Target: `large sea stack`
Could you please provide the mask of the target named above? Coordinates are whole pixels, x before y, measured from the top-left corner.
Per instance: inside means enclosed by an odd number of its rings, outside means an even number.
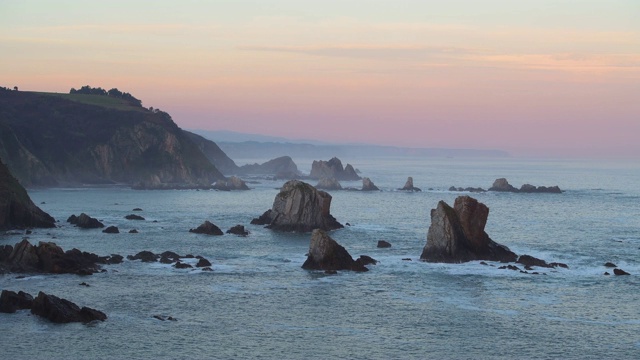
[[[420,258],[425,261],[432,262],[460,263],[475,260],[485,260],[505,262],[513,262],[517,260],[517,255],[504,246],[493,241],[484,230],[489,212],[489,207],[468,196],[460,196],[455,201],[453,209],[443,201],[439,202],[436,209],[431,209],[431,224],[428,231],[426,244]]]
[[[361,178],[356,172],[352,165],[348,164],[343,168],[342,162],[338,158],[334,157],[328,161],[313,161],[311,171],[309,176],[311,179],[334,178],[340,181],[345,181],[360,180]]]
[[[303,269],[316,270],[335,271],[340,270],[368,271],[362,260],[354,260],[345,248],[339,244],[322,230],[317,229],[312,232],[309,251],[307,259],[302,266]]]
[[[261,217],[252,220],[251,224],[265,225],[272,230],[284,231],[310,232],[315,229],[321,229],[326,231],[344,227],[330,213],[330,208],[332,197],[327,192],[318,190],[309,184],[298,180],[290,180],[284,184],[279,193],[275,198],[272,208],[264,213]]]
[[[5,164],[0,161],[0,230],[4,230],[16,228],[24,228],[37,227],[50,228],[55,227],[55,221],[50,215],[43,211],[32,202],[25,189],[11,174]]]

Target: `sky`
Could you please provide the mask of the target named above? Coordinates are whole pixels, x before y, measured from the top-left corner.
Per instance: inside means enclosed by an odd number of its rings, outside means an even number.
[[[513,0],[383,1],[374,0],[164,1],[125,1],[1,0],[0,5],[0,85],[27,91],[65,92],[86,85],[129,92],[149,106],[167,111],[180,127],[190,129],[225,130],[331,142],[367,143],[410,147],[500,149],[517,156],[640,158],[640,0]]]

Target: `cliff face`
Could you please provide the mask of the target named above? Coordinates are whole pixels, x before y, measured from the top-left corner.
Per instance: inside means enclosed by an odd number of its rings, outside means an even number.
[[[55,220],[49,215],[36,206],[29,197],[26,191],[11,174],[6,166],[0,160],[0,230],[4,230],[16,228],[43,227],[48,228],[55,227]]]
[[[239,168],[232,159],[228,157],[220,147],[216,143],[201,136],[188,131],[183,131],[188,138],[198,147],[212,164],[220,171],[224,174],[230,175],[233,174],[237,174]]]
[[[10,91],[1,91],[0,96],[0,107],[3,111],[0,117],[0,154],[16,177],[26,186],[50,186],[76,184],[107,184],[111,183],[144,184],[152,187],[165,185],[206,186],[225,177],[209,162],[202,152],[172,120],[168,114],[158,111],[154,112],[141,107],[121,108],[88,104],[72,100],[63,95]],[[75,99],[85,97],[96,97],[93,95],[76,95]]]

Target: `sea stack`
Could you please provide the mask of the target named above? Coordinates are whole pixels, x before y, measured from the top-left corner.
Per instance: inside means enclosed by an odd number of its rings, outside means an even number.
[[[334,271],[341,270],[368,271],[362,260],[354,260],[345,248],[338,243],[323,231],[319,229],[315,229],[312,233],[309,250],[308,257],[302,266],[302,268],[310,270],[317,270]]]

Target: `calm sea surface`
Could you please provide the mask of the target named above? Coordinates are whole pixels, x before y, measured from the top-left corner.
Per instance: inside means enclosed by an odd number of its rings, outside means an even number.
[[[281,234],[248,223],[269,208],[283,181],[261,181],[245,192],[189,191],[135,191],[123,187],[31,190],[32,199],[60,222],[57,229],[37,229],[29,236],[30,242],[53,241],[66,250],[74,247],[101,255],[132,255],[142,250],[206,256],[213,264],[213,272],[174,269],[169,265],[131,261],[105,267],[107,272],[85,277],[70,275],[17,276],[0,274],[0,289],[23,290],[35,295],[41,290],[105,312],[109,320],[95,325],[53,324],[27,313],[0,314],[0,359],[98,358],[152,358],[297,359],[303,358],[390,359],[394,358],[497,359],[513,358],[640,359],[640,164],[627,162],[430,159],[346,159],[384,191],[371,193],[333,191],[332,214],[341,222],[353,225],[329,234],[355,257],[365,253],[380,261],[366,273],[340,272],[335,276],[301,269],[309,243],[309,234]],[[470,194],[491,208],[486,230],[490,237],[513,251],[567,264],[570,269],[540,270],[546,275],[530,275],[473,262],[462,264],[431,264],[418,261],[426,239],[430,211],[441,199],[451,204],[460,193],[446,191],[451,186],[488,188],[497,177],[506,177],[511,184],[558,185],[565,191],[562,195],[494,193]],[[119,227],[121,234],[105,234],[98,230],[80,230],[64,222],[69,215],[83,212]],[[187,232],[208,219],[224,230],[239,223],[252,232],[245,238],[229,235],[211,237]],[[604,276],[606,261],[613,262],[632,276]],[[405,193],[394,190],[403,186],[408,175],[423,192]],[[123,218],[139,206],[146,221],[130,221]],[[0,244],[15,244],[25,235],[0,235]],[[309,173],[311,159],[294,159],[302,171]],[[377,240],[390,241],[392,248],[376,249]],[[158,321],[153,315],[173,316],[178,321]],[[343,182],[343,186],[361,187],[361,182]],[[128,234],[135,227],[139,234]]]

